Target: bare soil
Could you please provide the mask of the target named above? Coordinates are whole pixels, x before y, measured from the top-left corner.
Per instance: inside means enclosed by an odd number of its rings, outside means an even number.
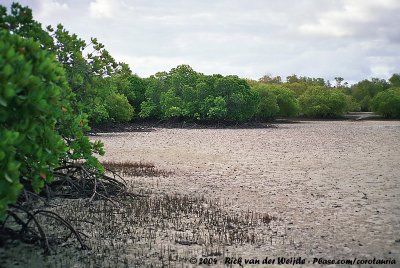
[[[238,252],[244,257],[292,257],[337,259],[342,258],[377,258],[396,259],[398,265],[400,256],[400,121],[308,121],[297,124],[281,124],[273,128],[251,129],[173,129],[157,128],[149,132],[104,133],[94,138],[103,140],[107,153],[102,160],[153,162],[158,168],[174,171],[174,176],[147,181],[153,191],[204,196],[223,200],[227,207],[232,213],[249,210],[271,215],[283,219],[286,239],[278,240],[268,245],[241,247]]]
[[[125,132],[118,128],[116,132],[99,133],[91,138],[103,140],[107,154],[100,159],[109,163],[150,163],[158,172],[139,175],[126,173],[131,193],[138,194],[125,205],[113,204],[105,201],[71,200],[56,200],[51,209],[72,222],[85,237],[90,250],[78,250],[76,241],[71,239],[53,248],[53,255],[43,256],[39,247],[7,241],[5,247],[0,247],[0,267],[197,267],[200,258],[218,259],[218,264],[210,267],[222,267],[226,257],[268,259],[282,257],[307,259],[304,265],[275,265],[278,267],[323,267],[312,263],[313,258],[334,259],[383,259],[396,261],[395,265],[337,265],[337,267],[400,267],[400,121],[306,121],[293,124],[280,123],[272,127],[252,128],[165,128],[153,127],[148,131],[140,128]],[[258,265],[255,267],[276,267],[269,265]],[[191,258],[195,258],[196,264],[191,264]],[[237,265],[229,265],[225,267],[240,267]]]

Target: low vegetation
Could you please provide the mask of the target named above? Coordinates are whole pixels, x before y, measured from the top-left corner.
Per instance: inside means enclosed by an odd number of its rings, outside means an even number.
[[[378,93],[371,101],[371,107],[372,111],[382,115],[387,118],[400,118],[400,87],[396,87],[398,88],[391,88],[387,90]]]
[[[106,170],[116,172],[125,176],[147,176],[151,177],[168,176],[173,174],[173,171],[168,171],[157,169],[153,163],[145,162],[120,161],[114,162],[116,161],[103,161],[102,164]]]

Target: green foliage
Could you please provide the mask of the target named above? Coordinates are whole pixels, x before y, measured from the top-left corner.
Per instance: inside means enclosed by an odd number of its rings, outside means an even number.
[[[157,108],[156,104],[155,104],[150,100],[146,101],[144,101],[141,103],[139,116],[142,118],[147,118],[156,117],[156,112]]]
[[[343,92],[338,89],[333,90],[320,86],[310,87],[304,94],[302,94],[299,100],[303,112],[305,116],[315,117],[330,118],[339,117],[345,112],[347,105],[347,101],[346,96]]]
[[[264,75],[263,77],[259,78],[258,82],[268,84],[281,84],[282,82],[282,78],[279,76],[274,77],[270,75],[266,74],[268,75]]]
[[[118,93],[113,93],[106,98],[106,107],[109,117],[110,120],[114,122],[127,122],[131,120],[133,116],[133,112],[134,112],[133,108],[130,104],[126,96]]]
[[[111,76],[118,76],[113,79],[113,93],[127,94],[129,100],[134,101],[135,97],[128,88],[130,84],[129,77],[130,71],[126,64],[116,62],[104,47],[96,38],[92,38],[90,43],[88,44],[76,35],[70,33],[59,23],[54,30],[50,25],[44,30],[41,25],[33,19],[31,10],[16,3],[11,6],[11,13],[7,14],[6,8],[0,7],[0,27],[8,31],[26,38],[32,38],[40,43],[42,49],[50,51],[55,54],[58,62],[63,66],[69,87],[75,95],[71,101],[74,110],[88,114],[91,121],[97,123],[112,119],[105,112],[104,106],[105,98],[101,91],[97,86],[103,84],[98,81]],[[91,51],[91,53],[84,54],[84,51]]]
[[[126,106],[124,100],[117,94],[124,95],[132,104],[135,100],[135,96],[134,92],[130,90],[130,71],[125,64],[115,62],[115,61],[101,43],[98,42],[96,38],[92,38],[90,44],[88,44],[74,34],[70,34],[60,23],[53,34],[56,46],[55,52],[58,60],[63,66],[66,71],[67,78],[70,87],[76,96],[76,109],[88,115],[89,120],[93,123],[101,123],[109,120],[117,122],[122,121],[128,121],[132,118],[127,119],[127,115],[134,113],[132,107]],[[124,107],[128,107],[126,111],[118,111],[113,107],[106,107],[108,103],[115,105],[118,101],[125,105]],[[82,53],[89,48],[92,52],[85,55]]]
[[[382,115],[387,118],[400,118],[400,88],[390,88],[390,89],[379,93],[372,99],[371,104],[372,110],[377,113]]]
[[[127,73],[122,73],[124,74],[118,74],[112,75],[109,79],[111,84],[114,89],[113,91],[120,94],[124,95],[127,99],[130,104],[132,104],[135,102],[136,96],[135,92],[131,89],[131,84],[130,80],[131,74]]]
[[[126,75],[117,75],[106,78],[98,77],[94,79],[94,87],[96,91],[94,99],[86,105],[90,107],[88,112],[89,120],[97,124],[104,123],[108,121],[117,122],[126,122],[131,120],[134,113],[134,109],[130,103],[127,96],[120,92],[128,92],[130,85],[129,80],[124,77]]]
[[[257,109],[258,101],[257,94],[251,90],[249,86],[245,80],[240,78],[236,76],[227,76],[227,77],[216,78],[214,85],[214,91],[217,96],[221,96],[225,99],[227,107],[227,120],[231,121],[235,121],[242,122],[250,120],[254,115]]]
[[[91,106],[92,107],[89,115],[89,119],[92,123],[99,124],[104,123],[110,120],[110,118],[108,110],[105,103],[100,100],[102,99],[96,98]]]
[[[270,90],[269,86],[261,84],[260,84],[253,86],[253,90],[258,94],[259,98],[258,104],[256,112],[256,118],[260,119],[269,120],[275,118],[279,112],[279,107],[277,103],[277,98],[275,94]]]
[[[197,88],[197,87],[190,86],[188,85],[184,85],[182,89],[181,96],[182,102],[183,116],[191,120],[196,119],[198,120],[199,114],[200,105],[199,98],[199,92]]]
[[[296,82],[294,83],[288,83],[284,84],[285,88],[287,88],[292,91],[294,92],[297,97],[301,96],[310,86],[304,83]]]
[[[42,29],[40,24],[33,20],[31,10],[14,3],[11,10],[11,14],[7,14],[7,10],[0,6],[0,117],[0,154],[1,162],[0,185],[0,217],[4,216],[6,205],[15,202],[23,186],[38,192],[47,183],[51,182],[54,168],[62,164],[78,161],[85,164],[89,168],[102,172],[104,170],[94,154],[104,154],[102,142],[90,142],[84,133],[89,130],[87,117],[82,108],[83,95],[72,93],[71,88],[77,93],[81,93],[80,88],[87,85],[90,90],[90,85],[86,79],[88,69],[94,70],[92,64],[81,60],[79,54],[84,44],[73,35],[70,40],[68,35],[61,36],[59,32],[54,33],[55,37],[62,39],[62,43],[53,40],[49,33]],[[62,25],[57,28],[62,33]],[[63,51],[64,46],[69,52]],[[49,26],[48,31],[54,31]]]
[[[171,87],[179,94],[185,85],[186,86],[195,87],[198,76],[198,73],[193,70],[189,65],[180,65],[175,68],[171,69],[168,75],[168,83],[169,87]]]
[[[31,39],[24,39],[1,30],[0,35],[0,135],[0,164],[0,217],[4,216],[7,205],[15,202],[23,183],[28,184],[37,192],[48,182],[52,180],[52,169],[58,166],[60,158],[65,156],[67,149],[60,134],[56,132],[56,123],[64,118],[63,114],[68,104],[60,99],[62,90],[67,86],[64,76],[64,71],[55,61],[54,57],[42,50],[39,45]]]
[[[21,165],[21,162],[17,160],[17,152],[19,132],[3,129],[5,128],[1,127],[0,136],[0,223],[2,219],[3,219],[8,205],[16,202],[19,194],[23,187],[19,180],[20,176],[20,172],[19,169]]]
[[[18,3],[13,3],[11,7],[10,14],[7,13],[6,7],[0,5],[0,29],[3,29],[11,33],[17,34],[24,37],[31,38],[36,41],[43,45],[46,49],[50,50],[54,49],[54,45],[53,40],[46,30],[42,29],[42,25],[38,22],[34,20],[33,21],[32,10],[27,7],[23,7]]]
[[[146,83],[145,100],[141,104],[139,116],[143,118],[168,119],[201,120],[214,120],[245,121],[249,120],[254,116],[258,102],[257,95],[250,88],[246,81],[235,76],[230,76],[224,77],[220,75],[207,76],[196,72],[188,65],[180,65],[173,69],[167,73],[159,73],[146,79]]]
[[[280,84],[255,83],[252,88],[259,96],[259,101],[257,110],[256,117],[260,119],[272,119],[278,116],[283,117],[290,117],[295,116],[300,112],[300,107],[297,99],[294,92],[286,87],[286,85]]]
[[[160,99],[161,110],[163,118],[170,119],[183,117],[185,113],[185,111],[182,106],[182,101],[180,97],[176,96],[176,95],[173,89],[171,87],[171,89],[167,91],[162,93]]]
[[[389,78],[390,86],[393,87],[400,87],[400,74],[394,74]]]
[[[136,75],[131,75],[128,77],[129,81],[129,91],[131,91],[126,93],[122,93],[127,96],[129,102],[134,109],[136,111],[140,111],[142,102],[145,101],[145,95],[146,87],[145,82],[143,79]]]
[[[348,112],[359,112],[361,111],[361,107],[359,103],[351,96],[350,95],[346,95],[346,107],[345,111]]]
[[[385,90],[389,87],[389,84],[384,80],[379,79],[375,78],[372,78],[371,81],[367,80],[364,80],[359,82],[351,87],[351,94],[354,99],[360,104],[361,111],[369,111],[371,110],[370,103],[371,100],[376,94]]]
[[[276,96],[277,100],[277,104],[279,108],[278,116],[285,117],[292,117],[298,115],[300,108],[299,103],[295,96],[294,92],[281,86],[282,87],[274,87],[273,86],[272,91]]]
[[[118,73],[111,76],[110,80],[111,84],[110,86],[114,89],[113,92],[126,96],[129,103],[135,111],[140,111],[141,104],[145,99],[145,92],[146,88],[143,79],[135,75],[130,74],[130,72],[125,72],[121,73]]]
[[[292,84],[302,84],[308,86],[325,86],[325,80],[322,78],[314,78],[303,76],[298,77],[296,74],[291,74],[293,75],[287,76],[286,81],[287,81],[286,86]]]
[[[157,92],[160,92],[160,107],[161,117],[168,119],[174,118],[193,119],[198,108],[196,86],[196,82],[199,76],[189,65],[180,65],[173,69],[167,74],[157,77],[158,82],[157,83],[158,87]]]
[[[216,97],[207,97],[204,102],[202,106],[202,113],[206,115],[206,119],[212,121],[217,121],[222,120],[227,117],[226,116],[228,111],[226,102],[224,98],[220,96]]]
[[[139,112],[139,116],[145,119],[152,118],[156,118],[161,119],[161,108],[160,101],[161,93],[166,90],[166,79],[167,73],[158,73],[145,80],[146,87],[145,94],[145,100],[141,104],[141,111]]]
[[[337,89],[333,90],[322,78],[313,78],[290,75],[283,83],[280,76],[264,76],[258,81],[245,80],[236,76],[206,75],[197,72],[187,65],[180,65],[167,72],[160,72],[146,79],[133,75],[126,64],[116,62],[100,42],[93,38],[87,43],[76,35],[70,33],[60,24],[54,29],[50,26],[43,30],[41,24],[34,20],[30,9],[14,3],[9,14],[4,6],[0,6],[0,220],[4,215],[8,204],[15,202],[22,188],[27,187],[37,191],[52,180],[54,167],[79,160],[95,170],[104,171],[95,155],[104,153],[101,142],[90,142],[85,133],[89,130],[88,123],[123,122],[132,120],[135,110],[140,118],[244,122],[254,118],[269,119],[279,116],[288,117],[298,115],[300,106],[305,116],[320,117],[339,117],[346,111],[374,111],[386,117],[400,118],[400,88],[400,74],[395,74],[387,81],[375,78],[362,81],[349,88],[341,77],[335,77]]]

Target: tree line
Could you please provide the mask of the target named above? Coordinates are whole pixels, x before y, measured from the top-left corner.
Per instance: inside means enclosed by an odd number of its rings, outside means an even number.
[[[60,24],[55,28],[49,26],[45,28],[32,18],[32,10],[14,2],[9,13],[6,7],[0,5],[0,219],[5,216],[8,205],[15,202],[23,189],[31,189],[38,192],[53,179],[55,168],[77,161],[99,172],[105,171],[95,156],[104,153],[101,142],[91,142],[86,135],[90,125],[137,120],[175,120],[215,122],[225,121],[242,122],[253,120],[269,120],[279,117],[294,117],[299,115],[325,118],[338,117],[349,111],[373,111],[389,118],[400,118],[400,74],[394,74],[388,81],[379,79],[364,80],[351,86],[343,82],[343,78],[338,77],[334,86],[320,78],[290,76],[284,81],[279,77],[265,76],[256,81],[241,78],[234,75],[224,76],[219,74],[207,75],[197,72],[187,65],[180,65],[167,72],[159,72],[147,78],[142,78],[132,73],[126,64],[117,62],[95,37],[87,42],[67,30]]]
[[[350,86],[341,77],[337,77],[335,86],[321,78],[298,77],[294,75],[288,76],[284,83],[280,77],[265,76],[257,80],[244,79],[234,75],[224,76],[219,74],[207,75],[197,72],[187,65],[180,65],[167,72],[159,72],[147,78],[141,78],[130,73],[116,74],[103,79],[97,88],[97,95],[93,99],[98,101],[94,103],[89,101],[87,113],[91,122],[99,124],[111,121],[120,122],[142,119],[159,120],[177,120],[197,122],[214,122],[218,121],[243,122],[253,120],[272,120],[278,117],[290,117],[303,116],[313,118],[341,118],[346,112],[372,111],[387,118],[400,118],[400,74],[395,74],[387,81],[383,79],[373,78],[369,80],[364,80]]]

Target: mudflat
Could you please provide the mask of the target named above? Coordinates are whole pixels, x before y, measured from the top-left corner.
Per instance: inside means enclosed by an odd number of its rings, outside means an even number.
[[[245,257],[281,256],[309,258],[390,258],[400,262],[400,121],[308,121],[295,124],[279,124],[274,127],[258,129],[199,129],[157,128],[148,132],[101,133],[95,138],[104,141],[106,154],[101,160],[152,162],[159,169],[174,171],[172,176],[160,178],[148,178],[145,184],[155,192],[171,194],[175,193],[204,196],[208,198],[223,200],[224,207],[232,213],[249,210],[261,213],[267,213],[280,219],[282,238],[277,237],[264,245],[239,247],[238,255]]]

